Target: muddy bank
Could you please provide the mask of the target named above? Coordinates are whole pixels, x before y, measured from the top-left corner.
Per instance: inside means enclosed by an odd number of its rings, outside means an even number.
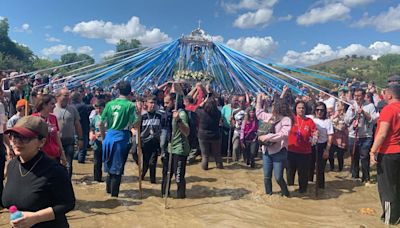
[[[366,186],[357,181],[350,180],[348,173],[348,158],[344,172],[327,172],[326,190],[320,192],[320,196],[316,200],[313,182],[309,187],[308,193],[301,195],[296,192],[297,186],[291,187],[291,198],[285,198],[278,195],[279,188],[273,180],[274,196],[265,196],[264,190],[261,161],[257,161],[257,169],[248,169],[238,164],[227,164],[224,170],[217,170],[214,163],[210,163],[211,170],[206,172],[201,170],[199,164],[187,166],[187,199],[174,199],[176,186],[173,181],[171,191],[172,197],[168,202],[170,209],[164,209],[164,200],[160,198],[161,168],[157,169],[157,184],[150,184],[148,177],[143,183],[143,200],[139,199],[137,168],[130,159],[127,164],[121,187],[120,197],[117,199],[109,197],[105,192],[105,183],[93,182],[93,167],[92,158],[90,155],[86,164],[74,164],[73,184],[77,200],[75,210],[69,213],[68,217],[71,227],[209,227],[376,227],[384,227],[379,218],[380,208],[376,185]],[[0,227],[8,227],[8,213],[1,213],[0,218]]]

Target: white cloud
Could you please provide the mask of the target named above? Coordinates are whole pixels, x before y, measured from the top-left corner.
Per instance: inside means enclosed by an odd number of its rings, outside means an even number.
[[[1,17],[0,15],[0,20],[2,20],[6,18],[2,16]]]
[[[269,55],[274,52],[278,45],[279,44],[275,41],[274,41],[272,37],[268,36],[269,37],[244,37],[234,40],[236,39],[231,39],[227,41],[227,45],[234,49],[235,49],[251,56],[260,57],[265,57]]]
[[[52,29],[52,26],[51,25],[47,25],[43,28],[48,29]]]
[[[392,44],[388,42],[377,41],[366,47],[360,44],[351,44],[345,48],[339,47],[334,51],[329,45],[319,43],[315,47],[308,51],[302,52],[297,52],[290,49],[283,58],[281,62],[286,65],[312,65],[323,62],[328,61],[333,59],[345,57],[347,55],[351,56],[351,55],[355,54],[359,56],[371,56],[376,59],[385,54],[393,53],[400,54],[400,46]]]
[[[57,55],[62,55],[67,53],[71,53],[75,51],[74,50],[72,46],[70,46],[59,44],[61,45],[57,45],[47,48],[45,48],[41,51],[44,56]]]
[[[264,8],[260,9],[253,13],[254,12],[248,12],[239,16],[233,23],[235,27],[242,28],[252,28],[258,26],[265,26],[271,21],[273,14],[273,9]]]
[[[73,53],[75,52],[79,54],[88,54],[90,55],[93,49],[91,47],[87,46],[78,47],[76,50],[71,46],[60,44],[48,48],[44,48],[41,52],[44,56],[49,56],[53,55],[58,56],[69,53]]]
[[[349,7],[354,7],[362,5],[365,5],[370,3],[374,1],[375,0],[342,0],[343,4]]]
[[[31,30],[30,29],[30,25],[27,23],[25,23],[20,26],[22,27],[18,27],[14,28],[15,33],[16,32],[21,32],[21,33],[23,32],[30,33],[33,31]]]
[[[22,25],[22,29],[24,30],[28,30],[30,26],[30,25],[26,23]]]
[[[128,40],[133,39],[137,39],[144,45],[152,44],[172,40],[169,36],[157,28],[148,29],[145,25],[140,24],[140,19],[134,16],[125,24],[114,24],[111,22],[107,22],[100,20],[94,20],[86,22],[81,22],[73,26],[74,27],[66,26],[64,28],[64,32],[72,32],[80,35],[87,38],[98,39],[105,39],[107,43],[113,44],[117,44],[119,40],[123,39]]]
[[[334,4],[329,4],[322,7],[320,7],[314,8],[302,15],[297,18],[297,24],[307,26],[319,23],[325,23],[329,21],[337,20],[341,20],[345,19],[349,17],[350,9],[350,8],[341,3],[332,3]]]
[[[82,46],[78,48],[77,47],[76,52],[79,54],[84,54],[91,55],[91,54],[93,50],[94,49],[89,46]]]
[[[368,15],[364,16],[364,18],[353,24],[354,26],[359,27],[364,27],[368,26],[375,27],[378,31],[383,32],[387,32],[400,31],[400,4],[396,6],[398,7],[390,7],[388,11],[387,12],[383,12],[376,16],[374,16],[368,17]]]
[[[289,14],[290,15],[280,17],[279,16],[278,21],[290,21],[293,17],[293,16]]]
[[[61,40],[57,38],[53,37],[48,34],[44,35],[46,36],[46,41],[51,42],[61,42]]]
[[[109,57],[114,55],[115,53],[115,51],[113,50],[110,50],[106,51],[100,54],[100,57],[103,58]]]
[[[230,13],[234,13],[238,11],[239,10],[257,10],[261,8],[270,8],[274,6],[278,1],[279,0],[241,0],[237,3],[224,3],[223,1],[222,5],[225,10]]]
[[[212,36],[208,34],[206,34],[205,37],[210,40],[214,42],[223,43],[224,39],[223,36],[219,35],[215,36]]]

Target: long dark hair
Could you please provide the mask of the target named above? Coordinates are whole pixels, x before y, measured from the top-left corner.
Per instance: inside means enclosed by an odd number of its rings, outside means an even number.
[[[293,115],[296,116],[297,114],[296,110],[298,105],[301,104],[303,104],[305,108],[305,114],[307,114],[309,110],[307,109],[309,109],[306,103],[307,102],[305,102],[301,100],[299,101],[297,101],[293,107]]]
[[[35,107],[37,112],[39,112],[43,110],[44,106],[50,103],[53,98],[55,101],[55,97],[51,95],[47,94],[43,94],[45,95],[40,96],[36,103],[36,106]]]
[[[327,108],[325,103],[321,102],[317,102],[315,106],[314,107],[314,114],[316,114],[316,111],[318,110],[316,110],[318,106],[323,106],[324,108],[324,114],[321,119],[325,120],[326,119],[328,118],[327,113]],[[315,116],[316,118],[316,115]]]
[[[214,99],[208,99],[205,103],[203,107],[204,111],[210,115],[213,116],[218,115],[219,111],[216,103]]]
[[[248,122],[250,117],[249,117],[250,115],[249,114],[252,110],[255,114],[256,110],[255,107],[251,106],[247,108],[245,112],[246,112],[243,120],[245,121],[243,122]],[[254,121],[256,121],[257,123],[258,120],[256,115],[254,115]]]
[[[281,116],[286,116],[290,118],[294,117],[293,116],[288,104],[285,103],[283,99],[279,98],[275,100],[273,104],[273,114],[276,116],[280,115]]]
[[[374,99],[373,98],[374,94],[370,92],[366,93],[366,94],[369,98],[369,102],[373,104],[374,104]]]

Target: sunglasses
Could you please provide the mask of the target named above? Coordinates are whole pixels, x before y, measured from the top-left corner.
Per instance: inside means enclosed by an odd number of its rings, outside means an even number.
[[[9,138],[13,141],[17,141],[18,139],[18,141],[23,143],[26,144],[30,142],[34,139],[38,138],[36,137],[26,137],[19,134],[14,133],[10,133]]]

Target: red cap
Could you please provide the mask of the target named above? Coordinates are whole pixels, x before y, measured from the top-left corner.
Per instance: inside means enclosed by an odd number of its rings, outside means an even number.
[[[29,138],[33,138],[38,136],[39,135],[35,132],[30,130],[30,129],[22,127],[14,127],[12,128],[7,130],[5,133],[8,134],[12,132],[14,132],[25,137]]]
[[[7,134],[14,132],[25,137],[32,138],[38,137],[39,136],[43,138],[47,137],[48,133],[48,127],[47,123],[43,121],[40,117],[34,116],[25,116],[18,120],[14,127],[5,131],[4,133]]]

